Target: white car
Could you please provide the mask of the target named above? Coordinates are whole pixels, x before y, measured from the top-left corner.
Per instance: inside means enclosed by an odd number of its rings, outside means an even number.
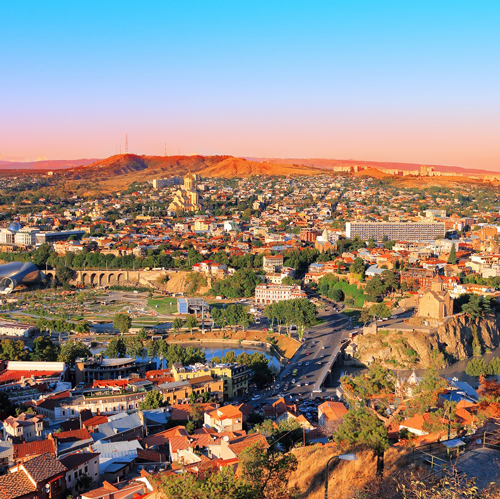
[[[305,365],[308,366],[309,366],[309,362],[306,362]]]
[[[258,400],[260,399],[260,395],[257,395],[253,396],[251,400]]]

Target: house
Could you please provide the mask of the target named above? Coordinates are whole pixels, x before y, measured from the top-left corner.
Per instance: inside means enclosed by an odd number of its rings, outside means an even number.
[[[427,423],[430,423],[430,413],[425,413],[423,414],[417,414],[408,419],[403,421],[400,425],[400,430],[405,428],[410,432],[418,436],[428,435],[430,432],[424,428]],[[448,421],[443,418],[439,421],[444,424],[448,424]]]
[[[137,413],[129,415],[127,413],[123,412],[112,416],[108,416],[108,422],[99,425],[97,431],[103,442],[113,442],[139,439],[144,436],[144,425]]]
[[[79,489],[80,481],[82,477],[87,476],[92,480],[93,484],[92,486],[99,483],[100,479],[99,466],[99,454],[91,452],[80,452],[69,454],[59,459],[59,460],[67,469],[65,478],[67,491],[68,490],[74,491]]]
[[[269,446],[265,437],[265,436],[258,433],[248,435],[240,436],[233,438],[225,437],[207,445],[208,455],[213,459],[218,458],[224,460],[238,459],[241,452],[245,449],[256,444],[260,445],[266,450]]]
[[[34,440],[38,440],[43,438],[43,416],[39,416],[35,414],[30,414],[22,413],[17,417],[9,416],[4,422],[4,430],[13,440],[18,441],[30,442]]]
[[[92,437],[88,430],[84,428],[84,429],[73,430],[69,431],[50,434],[48,438],[54,440],[56,444],[56,450],[57,456],[61,456],[70,453],[86,448],[94,442]]]
[[[112,484],[105,480],[102,487],[86,492],[79,497],[82,499],[130,499],[136,497],[144,497],[151,489],[151,488],[148,482],[141,479],[132,480],[119,487]]]
[[[345,406],[340,402],[330,401],[326,401],[318,406],[318,422],[320,426],[327,427],[331,425],[335,425],[341,422],[345,414],[348,412]]]
[[[30,498],[45,499],[60,499],[64,497],[66,489],[65,477],[67,470],[65,466],[61,463],[50,453],[46,453],[30,459],[20,464],[9,469],[9,473],[0,477],[0,498],[10,499],[21,498],[26,499]]]
[[[205,413],[204,416],[204,428],[211,428],[219,432],[226,431],[238,431],[242,430],[243,415],[239,409],[232,405],[227,405]]]
[[[138,455],[138,449],[142,449],[141,444],[136,440],[131,441],[119,442],[111,442],[107,443],[97,442],[91,446],[94,453],[100,453],[99,464],[100,474],[102,479],[114,482],[125,476],[132,470]]]

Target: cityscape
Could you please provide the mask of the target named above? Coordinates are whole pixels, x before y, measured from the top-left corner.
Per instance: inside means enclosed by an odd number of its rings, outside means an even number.
[[[288,3],[144,2],[67,4],[56,1],[0,5],[7,27],[0,37],[6,72],[0,82],[5,100],[0,123],[0,499],[421,499],[500,498],[500,151],[498,147],[498,90],[492,85],[499,68],[489,66],[498,46],[498,7],[493,2],[407,5],[382,1]]]

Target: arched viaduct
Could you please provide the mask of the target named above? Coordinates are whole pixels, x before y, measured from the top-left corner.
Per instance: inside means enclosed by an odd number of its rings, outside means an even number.
[[[112,269],[114,270],[105,270],[92,269],[88,270],[77,270],[75,278],[71,284],[89,286],[98,286],[102,287],[115,285],[128,284],[137,284],[153,286],[152,280],[161,274],[161,271],[126,270]],[[48,270],[43,272],[50,281],[55,277],[55,270]]]

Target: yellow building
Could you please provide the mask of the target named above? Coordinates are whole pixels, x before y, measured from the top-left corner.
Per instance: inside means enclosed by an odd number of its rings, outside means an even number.
[[[242,366],[235,364],[221,364],[213,365],[197,364],[189,366],[183,366],[177,363],[172,366],[171,372],[174,377],[175,381],[182,381],[196,378],[209,376],[215,379],[223,379],[223,392],[224,398],[229,398],[246,393],[248,390],[251,372],[246,366]]]
[[[190,173],[184,177],[184,185],[174,193],[174,198],[168,207],[169,211],[185,211],[189,212],[194,211],[199,211],[201,207],[198,190],[196,188],[197,175]]]

